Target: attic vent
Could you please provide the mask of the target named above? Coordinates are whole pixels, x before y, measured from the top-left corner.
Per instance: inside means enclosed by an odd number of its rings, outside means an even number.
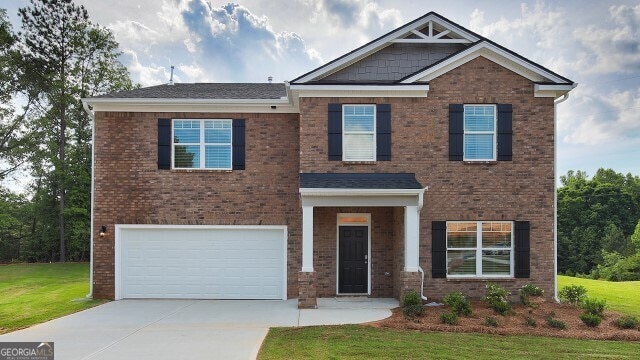
[[[168,85],[174,85],[173,77],[174,71],[174,67],[172,64],[171,68],[170,77]]]
[[[268,83],[270,83],[271,84],[273,80],[273,78],[274,77],[270,76],[268,78]]]

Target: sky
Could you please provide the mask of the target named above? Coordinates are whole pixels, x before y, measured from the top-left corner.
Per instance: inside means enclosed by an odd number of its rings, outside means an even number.
[[[128,68],[134,81],[146,86],[168,83],[171,64],[175,66],[175,82],[264,82],[272,75],[275,83],[290,80],[428,12],[433,11],[518,53],[578,83],[578,87],[571,92],[568,100],[558,105],[558,177],[570,170],[585,170],[591,177],[601,166],[621,172],[640,175],[640,24],[640,1],[606,1],[584,0],[562,1],[466,1],[308,0],[265,1],[241,0],[235,2],[203,0],[75,0],[86,7],[93,22],[111,29],[122,50],[121,60]],[[6,7],[15,30],[21,27],[16,9],[29,5],[27,0],[11,0],[0,7]]]

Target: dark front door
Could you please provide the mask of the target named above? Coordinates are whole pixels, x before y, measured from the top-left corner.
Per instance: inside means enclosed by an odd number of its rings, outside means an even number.
[[[338,287],[339,293],[347,293],[351,294],[360,293],[367,293],[368,289],[368,270],[368,228],[365,226],[341,226],[339,229],[339,272],[338,277],[339,285]]]

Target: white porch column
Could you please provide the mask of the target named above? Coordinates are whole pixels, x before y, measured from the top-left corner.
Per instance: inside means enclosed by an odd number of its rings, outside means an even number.
[[[417,272],[419,267],[419,206],[406,206],[404,216],[404,253],[405,261],[404,272]]]
[[[313,206],[303,206],[302,211],[302,272],[313,272],[313,233],[314,235],[313,226]]]

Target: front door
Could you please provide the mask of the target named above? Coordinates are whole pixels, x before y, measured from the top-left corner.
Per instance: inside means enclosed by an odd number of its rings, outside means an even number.
[[[364,226],[339,226],[339,271],[338,278],[339,284],[338,289],[340,294],[358,294],[362,293],[366,294],[368,290],[368,227]]]

